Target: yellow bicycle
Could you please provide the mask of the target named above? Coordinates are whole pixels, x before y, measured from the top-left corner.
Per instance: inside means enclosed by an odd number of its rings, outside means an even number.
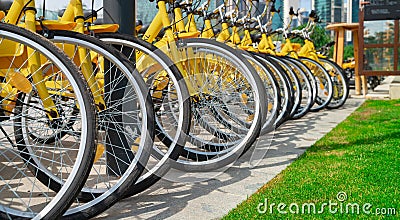
[[[79,22],[36,20],[34,0],[15,0],[6,11],[4,21],[22,26],[33,32],[39,31],[65,52],[69,57],[79,68],[90,89],[85,92],[93,94],[97,111],[97,123],[93,123],[96,127],[98,135],[96,153],[94,164],[91,168],[91,172],[78,198],[64,215],[73,218],[95,215],[104,210],[123,196],[124,192],[134,185],[135,181],[144,170],[144,166],[148,160],[154,137],[154,110],[152,100],[147,86],[137,69],[118,51],[97,39],[77,32],[65,31],[65,29],[83,29]],[[45,183],[54,191],[58,191],[64,183],[58,173],[46,172],[37,177],[39,181]],[[52,134],[48,133],[42,134],[34,130],[28,133],[41,142],[51,142],[50,137],[67,138],[69,133],[61,132]],[[70,127],[79,126],[79,118],[76,119],[76,112],[82,106],[71,104],[70,108],[75,109],[74,111],[65,111],[64,121]],[[42,81],[44,91],[56,89],[66,83],[62,77],[53,77],[48,82]],[[81,0],[71,2],[78,15],[82,12]],[[36,167],[46,167],[46,162],[37,160]],[[51,74],[50,68],[38,75]],[[43,61],[39,59],[36,63],[41,67]],[[68,90],[66,90],[63,98],[67,100]],[[26,119],[22,124],[31,122]],[[64,172],[70,172],[67,168]],[[71,163],[74,161],[66,160]],[[24,18],[23,22],[19,21]]]
[[[203,171],[215,169],[231,163],[241,154],[250,147],[257,137],[264,122],[267,109],[267,101],[265,89],[260,78],[248,61],[236,51],[224,44],[208,39],[192,38],[199,35],[199,33],[175,33],[175,26],[180,23],[169,20],[167,4],[173,5],[175,1],[168,1],[157,1],[158,12],[143,36],[144,40],[151,42],[171,58],[182,74],[189,91],[190,96],[192,113],[191,126],[184,152],[177,162],[176,167],[190,171]],[[155,41],[162,28],[166,32],[161,40]]]
[[[0,218],[56,218],[63,214],[79,193],[89,173],[95,154],[96,120],[92,97],[87,84],[84,80],[79,70],[68,58],[65,54],[51,43],[38,35],[12,25],[0,23],[0,138],[1,142],[0,151]],[[52,191],[48,180],[42,179],[50,173],[63,182],[56,191]],[[69,117],[72,111],[75,117]]]

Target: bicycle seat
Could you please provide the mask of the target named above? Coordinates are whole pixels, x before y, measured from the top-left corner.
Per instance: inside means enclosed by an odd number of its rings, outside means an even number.
[[[36,28],[37,31],[41,31],[44,29],[41,27],[46,27],[46,29],[51,30],[67,30],[71,31],[72,30],[76,27],[76,23],[74,22],[51,20],[44,20],[40,22],[38,21],[35,22]],[[21,23],[17,25],[24,28],[26,27],[26,25],[25,23]]]
[[[1,0],[0,3],[0,10],[5,11],[9,10],[13,2],[13,0]]]

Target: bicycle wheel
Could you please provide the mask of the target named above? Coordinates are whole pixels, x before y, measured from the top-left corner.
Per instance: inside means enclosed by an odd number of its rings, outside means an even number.
[[[67,218],[90,218],[104,211],[123,197],[124,193],[132,187],[143,171],[149,158],[154,136],[154,115],[153,104],[147,86],[136,68],[118,51],[98,39],[78,33],[65,31],[53,31],[51,41],[65,51],[70,58],[76,62],[88,81],[91,82],[91,88],[97,106],[98,130],[99,135],[95,160],[89,176],[78,197],[63,216]],[[59,180],[53,176],[48,175],[56,187]]]
[[[285,57],[293,62],[303,70],[309,80],[310,81],[313,92],[312,95],[312,106],[314,105],[317,97],[317,82],[311,70],[302,62],[300,60],[289,57]]]
[[[275,127],[278,127],[287,120],[289,119],[290,113],[292,108],[294,104],[294,89],[287,76],[284,69],[277,63],[268,56],[261,54],[260,53],[258,57],[262,59],[264,64],[268,66],[273,72],[275,77],[276,78],[279,85],[281,97],[282,98],[281,103],[280,112],[277,118],[275,123]]]
[[[184,39],[176,42],[177,50],[176,64],[184,76],[191,96],[192,122],[184,151],[173,167],[188,171],[206,171],[220,168],[233,162],[247,149],[254,143],[266,118],[267,104],[266,92],[261,80],[254,69],[238,52],[224,44],[208,39]],[[240,122],[248,122],[243,127]],[[175,57],[169,51],[168,56]],[[160,48],[167,52],[167,48]],[[168,46],[173,49],[174,45]],[[241,129],[233,130],[241,127]]]
[[[92,165],[95,152],[96,122],[93,98],[87,85],[76,66],[71,62],[65,54],[50,42],[36,34],[15,26],[0,23],[0,85],[1,89],[0,128],[1,132],[0,159],[0,218],[4,219],[15,218],[55,219],[62,215],[71,204],[83,186]],[[52,192],[49,181],[39,182],[38,178],[50,172],[60,180],[57,190]],[[33,131],[54,138],[51,144],[37,140],[28,133]],[[68,110],[75,106],[80,106],[74,112],[74,117],[67,120],[73,123],[65,124]],[[50,85],[54,85],[51,89],[46,87]],[[63,136],[55,135],[61,133],[65,134]]]
[[[262,79],[267,92],[267,96],[268,100],[267,107],[268,112],[266,121],[263,125],[261,129],[261,134],[264,134],[275,129],[276,121],[278,117],[280,111],[281,105],[281,95],[279,86],[275,77],[271,69],[263,61],[263,59],[253,54],[244,53],[242,54],[256,70],[261,79]]]
[[[265,88],[267,92],[267,104],[266,102],[267,110],[267,117],[261,129],[265,134],[267,131],[271,131],[275,129],[274,124],[279,112],[280,102],[280,94],[279,94],[276,80],[267,66],[262,63],[261,60],[254,55],[241,50],[237,51],[253,66],[256,71],[258,75],[262,80]],[[235,127],[234,123],[229,123],[229,119],[225,119],[225,114],[219,114],[218,112],[214,112],[217,120],[220,119],[219,122],[223,124],[231,130],[237,133],[246,132],[246,131],[243,127],[249,128],[250,124],[245,121],[239,121],[239,118],[235,117],[238,127]],[[249,115],[255,114],[254,112],[241,103],[238,104],[242,106],[244,111],[247,111]],[[211,133],[217,133],[218,131],[212,129],[212,126],[202,126],[206,129]],[[232,114],[229,114],[229,117],[232,117]]]
[[[331,77],[333,84],[333,96],[331,101],[326,107],[326,108],[331,109],[335,109],[340,107],[344,105],[349,95],[349,89],[348,80],[346,74],[342,68],[334,62],[328,59],[323,58],[319,58],[319,61],[329,73]]]
[[[309,110],[312,111],[318,111],[324,108],[329,104],[332,99],[333,95],[333,84],[331,78],[329,74],[321,64],[314,60],[308,58],[302,57],[299,58],[312,72],[317,82],[318,88],[317,92],[316,105],[315,105]]]
[[[293,69],[300,82],[300,86],[299,89],[302,95],[301,96],[301,100],[298,108],[297,111],[293,114],[292,119],[298,119],[302,117],[309,112],[309,110],[312,106],[313,105],[315,100],[313,98],[314,90],[310,81],[308,77],[302,67],[298,65],[295,61],[286,57],[283,57],[284,61]]]
[[[190,98],[188,89],[181,73],[169,58],[160,50],[153,45],[130,35],[118,34],[113,32],[95,35],[101,40],[117,48],[121,53],[125,54],[130,61],[135,64],[138,71],[146,81],[147,85],[150,86],[150,90],[156,113],[156,135],[157,139],[153,144],[152,159],[147,165],[144,174],[138,179],[133,187],[128,191],[126,196],[130,196],[146,189],[158,181],[169,169],[169,160],[177,160],[185,144],[186,135],[189,131],[191,113],[190,110]]]
[[[289,111],[289,119],[293,117],[294,115],[298,110],[300,106],[302,98],[301,84],[299,79],[295,71],[291,65],[284,61],[282,57],[274,56],[270,56],[271,60],[272,59],[281,66],[284,70],[284,72],[292,85],[294,98],[293,106],[292,107]]]

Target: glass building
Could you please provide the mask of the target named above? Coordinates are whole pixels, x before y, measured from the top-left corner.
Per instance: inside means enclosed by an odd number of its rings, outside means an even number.
[[[319,15],[321,20],[325,23],[326,22],[331,22],[332,8],[332,4],[331,0],[315,0],[314,3],[314,8]]]
[[[283,18],[282,13],[283,15],[283,1],[276,1],[275,6],[276,9],[282,11],[278,14],[277,12],[275,15],[273,19],[272,29],[274,30],[278,28],[282,28],[283,26]]]

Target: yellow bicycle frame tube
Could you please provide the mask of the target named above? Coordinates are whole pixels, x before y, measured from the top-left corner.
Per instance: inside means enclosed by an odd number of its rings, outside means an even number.
[[[193,87],[193,83],[188,80],[190,79],[189,74],[193,74],[187,72],[183,66],[184,65],[189,65],[193,66],[196,65],[198,69],[200,67],[190,58],[195,56],[193,51],[189,50],[184,53],[180,53],[176,45],[176,39],[174,35],[173,28],[174,25],[171,25],[167,10],[166,1],[161,0],[157,2],[158,8],[158,12],[145,33],[142,39],[148,42],[153,43],[161,29],[164,27],[165,31],[164,37],[159,41],[157,41],[154,45],[158,48],[169,51],[163,51],[167,53],[165,54],[170,54],[171,58],[182,74],[186,82],[190,95],[196,95],[196,91]],[[197,79],[196,81],[201,83],[206,81],[203,79],[199,78],[201,74],[196,74]],[[185,28],[183,23],[179,28]],[[190,62],[184,62],[188,60]],[[201,85],[195,85],[198,86],[203,86]],[[195,69],[194,67],[190,69]]]
[[[105,106],[105,102],[102,96],[101,91],[99,88],[99,85],[95,76],[92,76],[93,71],[93,67],[91,61],[91,57],[87,55],[87,49],[80,47],[78,48],[79,62],[78,66],[82,67],[81,68],[82,73],[88,84],[91,90],[95,100],[96,105],[101,109],[99,110],[104,110]],[[61,21],[73,21],[77,24],[74,31],[84,34],[85,29],[84,24],[83,9],[82,0],[70,0],[66,10],[61,18]]]
[[[39,54],[35,54],[35,51],[30,48],[27,49],[28,57],[28,67],[39,96],[41,99],[48,116],[51,120],[59,117],[57,109],[52,99],[51,99],[43,77],[43,74],[40,68],[41,66],[41,59]],[[20,12],[24,10],[25,5],[29,8],[25,12],[25,17],[26,29],[36,33],[36,16],[34,8],[35,8],[35,1],[31,1],[27,4],[29,0],[15,0],[12,4],[10,9],[8,13],[5,18],[6,23],[16,24],[19,22],[20,16]]]

